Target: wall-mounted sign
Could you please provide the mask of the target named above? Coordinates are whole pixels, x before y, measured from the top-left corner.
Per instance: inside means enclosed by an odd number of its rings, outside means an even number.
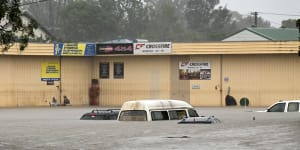
[[[192,84],[192,89],[200,89],[200,84]]]
[[[47,80],[47,85],[54,85],[54,81],[52,80]]]
[[[41,65],[41,81],[59,81],[60,79],[60,66],[59,62],[43,62]]]
[[[97,55],[112,54],[133,54],[133,44],[131,43],[118,44],[120,43],[116,44],[96,44],[96,53]]]
[[[229,82],[229,77],[224,77],[224,82]]]
[[[156,54],[170,54],[172,51],[172,46],[171,42],[150,42],[148,43],[134,43],[134,54],[139,55]]]
[[[54,45],[54,55],[57,56],[95,56],[95,52],[96,48],[95,44],[89,43],[57,43],[55,44]]]
[[[179,62],[179,79],[182,80],[210,80],[211,78],[211,70],[210,63],[208,62]]]

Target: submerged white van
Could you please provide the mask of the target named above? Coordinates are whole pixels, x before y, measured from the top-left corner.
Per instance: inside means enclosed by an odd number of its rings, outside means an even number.
[[[150,121],[169,120],[180,120],[187,117],[197,117],[199,116],[196,111],[191,105],[184,101],[178,100],[137,100],[133,101],[128,101],[123,104],[119,113],[118,118],[119,121]]]

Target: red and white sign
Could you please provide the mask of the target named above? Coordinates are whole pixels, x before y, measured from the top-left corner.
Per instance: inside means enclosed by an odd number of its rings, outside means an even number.
[[[146,43],[134,43],[134,54],[139,55],[156,54],[170,54],[172,51],[172,43],[170,42],[148,42]]]

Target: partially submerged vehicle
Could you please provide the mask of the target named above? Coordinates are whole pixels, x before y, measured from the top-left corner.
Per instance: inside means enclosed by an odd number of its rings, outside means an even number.
[[[177,123],[182,124],[207,124],[220,123],[221,121],[217,118],[216,118],[213,116],[202,116],[198,117],[194,117],[184,118],[179,122]]]
[[[128,101],[123,104],[119,113],[118,120],[121,121],[149,121],[170,120],[180,120],[184,118],[193,117],[197,117],[199,116],[195,109],[189,104],[187,102],[180,100],[136,100],[134,101]]]
[[[300,112],[300,100],[282,100],[278,102],[277,102],[272,105],[266,110],[263,112]]]
[[[120,109],[95,109],[90,112],[83,114],[81,118],[79,119],[82,120],[117,120],[117,119]]]

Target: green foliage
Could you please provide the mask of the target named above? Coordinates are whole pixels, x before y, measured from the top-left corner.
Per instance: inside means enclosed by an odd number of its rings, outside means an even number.
[[[119,4],[124,12],[124,16],[122,25],[124,25],[120,28],[123,28],[122,32],[124,37],[130,38],[133,39],[137,37],[142,37],[142,33],[145,31],[146,27],[146,26],[149,22],[149,18],[150,19],[148,14],[151,10],[151,8],[149,7],[144,6],[143,2],[140,0],[118,0]]]
[[[115,39],[118,37],[133,39],[144,38],[150,41],[194,42],[205,41],[218,41],[223,39],[228,35],[241,29],[253,25],[253,16],[242,17],[239,13],[232,12],[225,7],[217,7],[220,0],[56,0],[43,3],[32,5],[28,8],[41,25],[48,27],[55,36],[63,42],[100,42]],[[258,17],[258,25],[261,27],[270,27],[270,23]]]
[[[296,28],[296,21],[298,20],[294,19],[289,19],[287,20],[283,20],[281,24],[281,27],[288,28]]]
[[[24,24],[21,17],[22,13],[20,9],[19,10],[20,4],[20,0],[1,0],[0,5],[0,43],[2,51],[6,51],[16,42],[20,42],[20,47],[19,45],[20,50],[24,50],[27,45],[29,38],[34,36],[33,29],[37,27],[37,23],[35,21],[31,20],[29,24]]]
[[[236,31],[239,30],[244,29],[242,28],[250,27],[254,25],[254,16],[248,16],[244,17],[240,14],[237,12],[231,12],[230,14],[232,15],[232,19],[235,20],[236,27]],[[269,21],[267,21],[260,17],[259,16],[257,21],[258,23],[258,27],[270,27],[271,25]]]
[[[157,2],[156,6],[154,6],[155,10],[152,11],[151,18],[147,26],[146,33],[146,38],[150,40],[151,41],[178,41],[178,40],[183,38],[184,31],[184,27],[182,23],[181,21],[180,23],[180,16],[177,14],[178,12],[177,6],[173,3],[172,4],[172,0],[161,0]]]

